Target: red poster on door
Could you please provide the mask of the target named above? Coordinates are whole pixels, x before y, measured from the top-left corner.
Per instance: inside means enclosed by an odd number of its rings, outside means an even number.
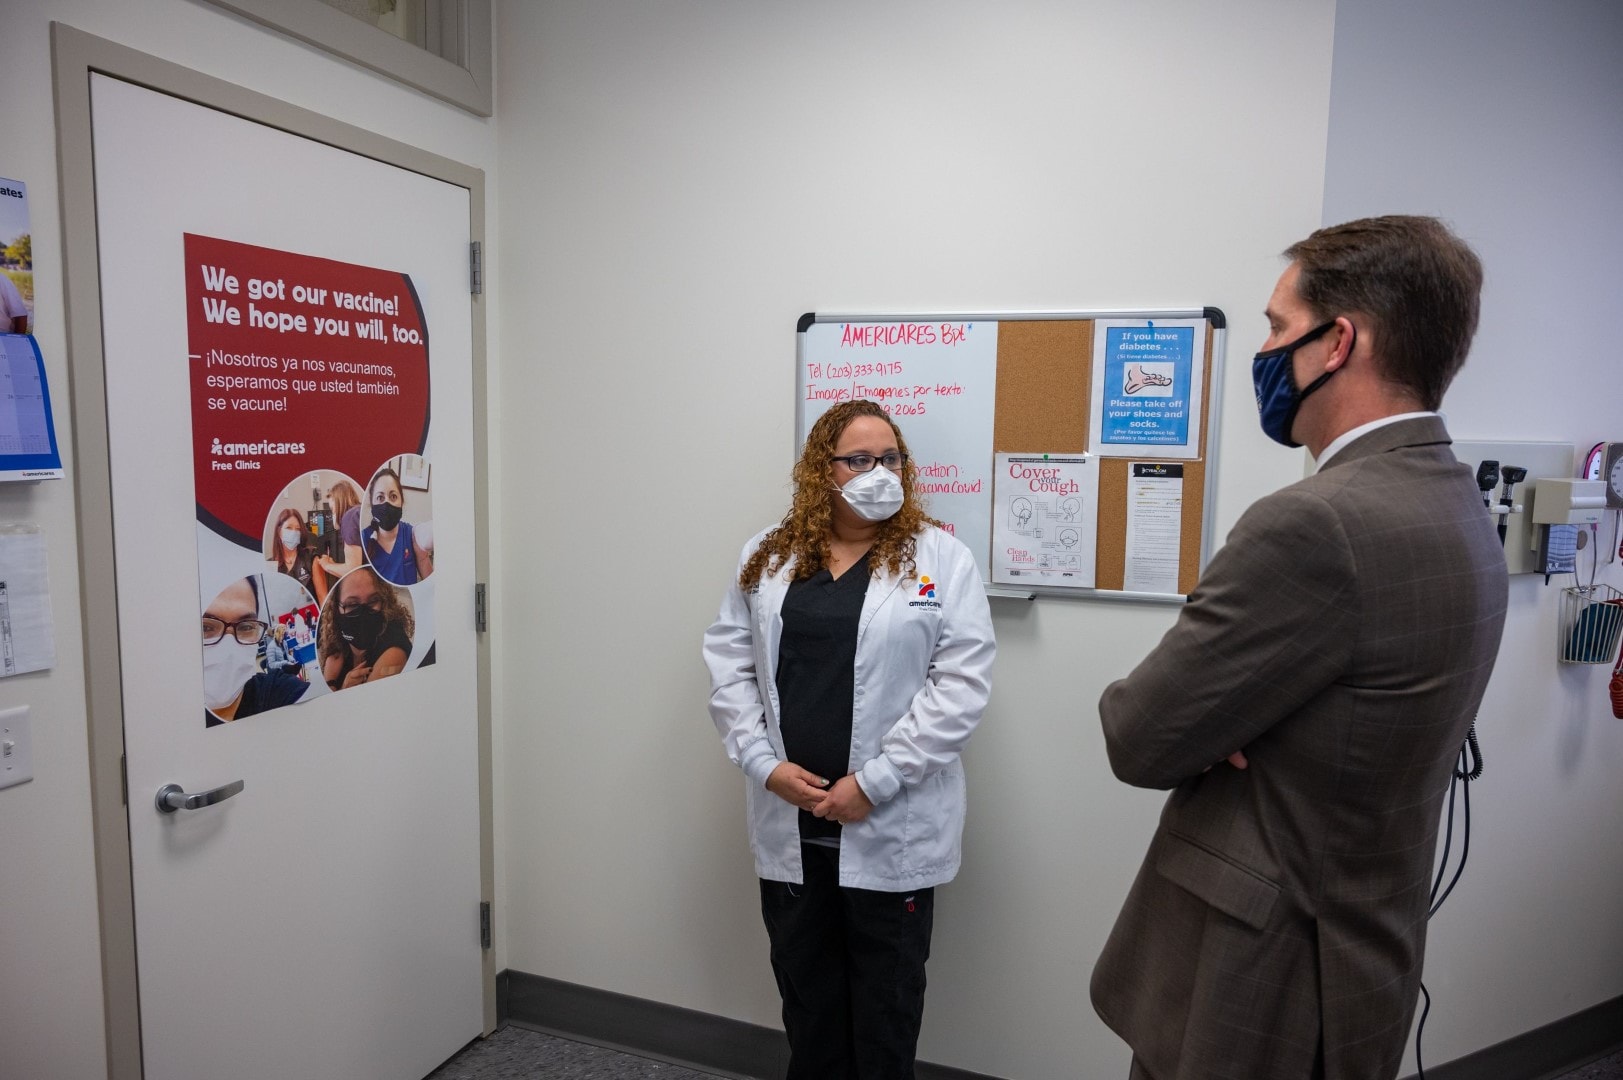
[[[432,596],[433,538],[428,451],[430,408],[428,327],[410,277],[401,273],[186,233],[184,240],[205,706],[210,726],[363,684],[433,662]]]

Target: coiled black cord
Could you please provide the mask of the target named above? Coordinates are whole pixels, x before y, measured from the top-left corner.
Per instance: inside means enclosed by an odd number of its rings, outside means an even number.
[[[1468,731],[1465,743],[1461,750],[1459,764],[1452,775],[1457,779],[1469,782],[1481,777],[1483,770],[1483,762],[1474,721]],[[1468,762],[1475,762],[1468,771],[1462,771]]]
[[[1429,896],[1428,920],[1436,914],[1459,880],[1468,859],[1470,839],[1470,784],[1482,775],[1484,766],[1474,722],[1461,748],[1450,780],[1445,831],[1445,846]],[[1452,844],[1456,797],[1463,787],[1463,830],[1460,860],[1446,888],[1438,895],[1447,867]],[[1421,1046],[1425,1024],[1431,1005],[1430,996],[1422,980],[1421,991],[1425,1003],[1417,1029],[1415,1047],[1418,1080],[1425,1080]]]

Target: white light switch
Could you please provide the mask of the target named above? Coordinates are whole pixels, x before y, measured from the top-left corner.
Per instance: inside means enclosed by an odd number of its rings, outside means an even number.
[[[29,711],[27,705],[0,710],[0,790],[33,780]]]

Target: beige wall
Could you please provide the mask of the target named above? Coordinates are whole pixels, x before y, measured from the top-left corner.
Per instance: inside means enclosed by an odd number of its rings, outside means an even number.
[[[525,364],[508,366],[504,457],[541,463],[521,499],[507,498],[509,551],[522,535],[530,554],[503,579],[507,607],[548,613],[537,636],[506,640],[511,671],[527,664],[538,691],[503,718],[510,786],[504,799],[511,967],[772,1025],[778,1013],[743,835],[741,783],[707,729],[697,645],[745,535],[782,514],[792,453],[793,321],[802,312],[1217,304],[1231,316],[1217,513],[1219,537],[1253,499],[1299,476],[1305,462],[1258,433],[1248,375],[1281,248],[1327,219],[1406,210],[1453,218],[1489,260],[1488,300],[1476,354],[1445,407],[1462,438],[1589,441],[1623,437],[1606,312],[1620,289],[1617,130],[1616,15],[1587,0],[1528,11],[1516,3],[1412,5],[1346,0],[1341,4],[1054,4],[823,4],[815,15],[747,2],[506,6],[500,24],[503,188],[536,195],[503,203],[498,274],[536,306],[508,317],[546,328]],[[1047,600],[994,608],[1001,647],[993,704],[966,760],[971,790],[964,873],[942,891],[922,1056],[961,1067],[1017,1077],[1119,1076],[1127,1054],[1086,1004],[1090,969],[1152,829],[1162,796],[1121,788],[1105,769],[1094,705],[1103,686],[1152,648],[1171,611]],[[1506,647],[1481,719],[1489,772],[1477,789],[1471,867],[1435,927],[1427,971],[1435,994],[1428,1060],[1454,1058],[1623,993],[1623,860],[1604,838],[1623,813],[1623,729],[1604,708],[1604,675],[1553,663],[1556,587],[1516,580]]]
[[[1330,3],[830,3],[504,4],[499,23],[502,204],[496,274],[526,305],[509,309],[506,340],[527,350],[505,367],[502,456],[529,472],[504,498],[510,559],[500,596],[510,616],[535,628],[500,644],[531,687],[504,717],[510,966],[768,1025],[779,1016],[743,826],[743,781],[709,726],[698,646],[745,538],[783,513],[793,452],[794,322],[802,312],[1218,305],[1232,318],[1218,509],[1220,536],[1249,501],[1301,475],[1301,458],[1265,442],[1250,403],[1248,358],[1267,334],[1260,312],[1281,268],[1275,253],[1319,224],[1333,16]],[[922,1056],[964,1068],[1018,1078],[1124,1075],[1127,1053],[1086,1004],[1090,968],[1136,868],[1162,800],[1115,783],[1106,766],[1094,705],[1106,681],[1127,671],[1173,620],[1172,608],[1045,600],[995,603],[1000,649],[992,707],[966,758],[970,804],[962,876],[941,891]]]

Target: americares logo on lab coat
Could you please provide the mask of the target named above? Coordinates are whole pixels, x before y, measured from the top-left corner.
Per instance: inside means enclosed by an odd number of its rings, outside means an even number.
[[[920,575],[918,591],[920,599],[910,601],[908,606],[913,607],[939,609],[942,605],[937,599],[938,587],[929,574]]]

